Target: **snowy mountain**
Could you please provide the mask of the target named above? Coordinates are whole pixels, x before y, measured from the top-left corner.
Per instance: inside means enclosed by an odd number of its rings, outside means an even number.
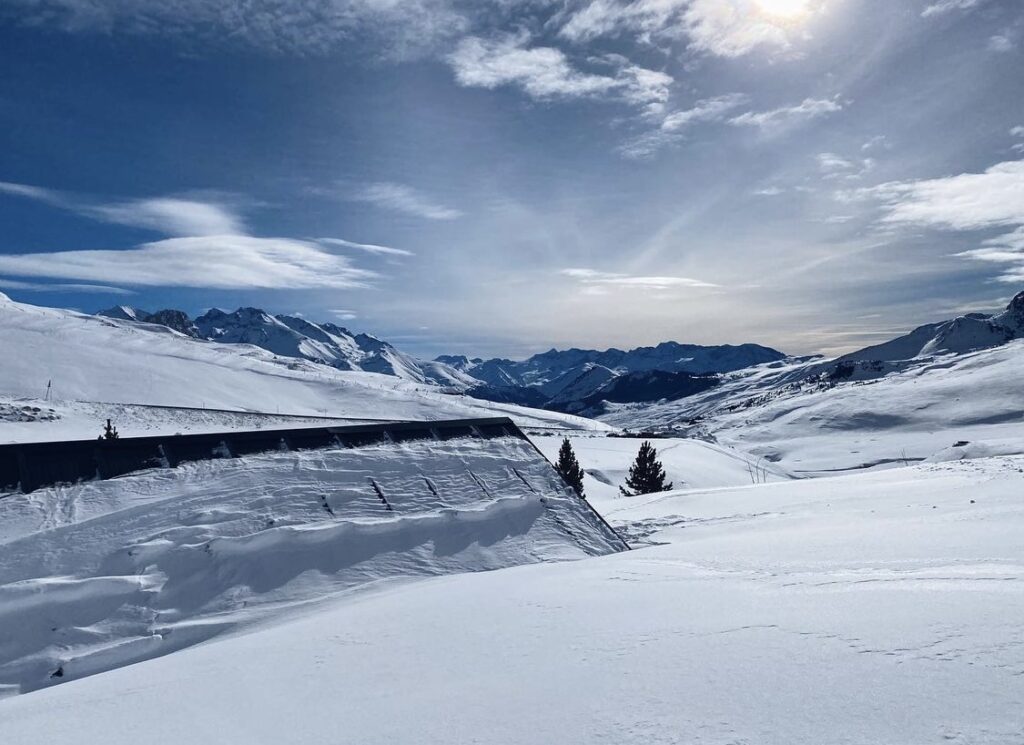
[[[907,334],[882,344],[868,347],[840,357],[836,362],[855,361],[884,361],[905,360],[945,353],[961,353],[998,346],[1024,336],[1024,291],[1014,297],[1002,313],[991,315],[972,313],[949,320],[919,327]]]
[[[228,344],[250,344],[281,356],[307,360],[343,370],[360,370],[448,388],[483,400],[565,411],[596,411],[605,393],[611,401],[650,401],[679,395],[694,388],[689,377],[731,371],[785,358],[782,352],[752,344],[708,347],[671,342],[629,350],[551,350],[522,361],[443,355],[430,362],[403,353],[384,340],[328,323],[318,323],[287,315],[272,315],[258,308],[240,308],[230,313],[214,308],[192,321],[181,311],[167,310],[151,313],[124,305],[99,312],[98,315],[130,322],[169,327],[188,336]],[[614,385],[614,377],[640,375]],[[624,399],[625,391],[632,391],[631,398]]]
[[[355,334],[344,328],[331,323],[317,324],[298,317],[283,315],[274,316],[258,308],[240,308],[233,312],[212,309],[193,320],[180,310],[163,310],[151,313],[127,306],[118,306],[96,314],[115,319],[168,327],[187,336],[228,344],[247,344],[259,347],[280,356],[307,360],[343,370],[359,370],[389,375],[421,383],[429,383],[463,390],[478,383],[444,364],[433,362],[421,362],[399,351],[388,343],[367,334]]]
[[[922,327],[892,341],[831,360],[815,358],[773,363],[722,375],[718,386],[677,400],[650,404],[610,404],[599,419],[621,427],[693,434],[762,456],[796,471],[816,473],[847,468],[872,468],[928,458],[955,446],[989,452],[1024,452],[1024,388],[1019,378],[1024,362],[1024,293],[1018,293],[1004,312],[989,316],[973,315]]]
[[[653,347],[641,347],[626,351],[613,348],[603,351],[572,348],[568,350],[550,350],[519,362],[505,359],[486,360],[452,356],[444,356],[437,359],[490,385],[539,387],[551,396],[558,392],[543,389],[545,385],[562,377],[572,370],[580,370],[586,365],[598,365],[621,374],[654,370],[700,374],[728,372],[768,362],[784,359],[786,355],[776,350],[756,344],[705,346],[665,342]]]
[[[436,419],[487,416],[503,413],[525,424],[607,429],[606,425],[560,414],[491,403],[448,393],[436,386],[358,370],[344,371],[305,360],[279,356],[256,346],[218,343],[192,338],[160,326],[17,303],[0,294],[0,433],[0,442],[95,437],[102,413],[115,414],[122,436],[181,431],[207,431],[227,426],[252,426],[253,420],[230,412],[258,412],[309,417],[328,416],[361,419]]]
[[[683,390],[691,390],[693,386],[683,382],[703,376],[734,371],[756,365],[785,359],[786,355],[776,350],[754,344],[714,346],[703,346],[665,342],[654,347],[641,347],[626,351],[612,348],[604,351],[575,349],[561,351],[553,349],[519,362],[500,358],[486,360],[461,356],[440,356],[438,361],[483,383],[466,391],[471,395],[489,400],[507,401],[565,411],[595,411],[602,400],[642,402],[681,395]],[[632,382],[612,380],[625,375]],[[678,385],[667,385],[668,379],[674,379]],[[630,390],[632,398],[623,398]],[[643,380],[653,384],[645,387]]]

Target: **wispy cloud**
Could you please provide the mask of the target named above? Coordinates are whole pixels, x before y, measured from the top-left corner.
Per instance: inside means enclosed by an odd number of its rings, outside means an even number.
[[[172,196],[131,200],[107,203],[43,187],[0,181],[0,193],[31,199],[99,221],[153,230],[167,235],[195,236],[245,233],[244,222],[233,208],[222,202]]]
[[[940,0],[927,6],[921,13],[922,17],[927,17],[944,14],[956,10],[967,10],[980,5],[985,0]]]
[[[392,247],[373,244],[359,243],[337,238],[318,238],[317,243],[350,248],[373,254],[377,254],[408,257],[415,254],[411,251]]]
[[[1008,53],[1013,51],[1016,45],[1012,37],[1006,34],[999,34],[991,36],[988,43],[988,49],[993,52],[1002,53]]]
[[[729,113],[747,102],[747,96],[734,93],[698,101],[689,109],[672,111],[663,115],[657,128],[642,133],[636,137],[629,140],[619,147],[619,152],[629,158],[642,159],[651,157],[664,147],[681,142],[687,129],[700,123],[722,121]]]
[[[1011,265],[999,279],[1009,282],[1024,281],[1024,160],[1004,162],[994,165],[982,173],[967,173],[941,178],[901,182],[892,182],[847,193],[846,199],[873,199],[881,202],[885,213],[881,221],[888,225],[971,231],[1003,227],[1016,228],[1010,233],[983,241],[981,247],[958,253],[962,257]]]
[[[844,157],[835,153],[825,152],[816,156],[819,168],[824,178],[835,180],[853,180],[861,178],[875,168],[875,161],[871,158],[859,158],[853,159]]]
[[[54,205],[63,205],[63,200],[58,192],[41,187],[11,182],[0,181],[0,193],[27,198]]]
[[[569,268],[561,270],[561,274],[576,280],[587,288],[601,292],[616,288],[621,289],[628,289],[662,291],[686,288],[714,288],[718,286],[701,280],[691,278],[672,276],[645,276],[606,272],[585,268]]]
[[[677,132],[695,123],[711,121],[720,121],[731,111],[747,102],[747,95],[734,93],[698,101],[691,109],[673,112],[664,117],[661,126],[662,131]]]
[[[80,250],[0,255],[0,273],[20,277],[39,277],[144,286],[181,286],[228,289],[294,289],[363,287],[379,274],[355,267],[349,258],[327,249],[324,244],[354,248],[363,252],[407,256],[412,252],[385,246],[355,243],[341,239],[325,239],[321,242],[248,235],[240,217],[224,204],[174,197],[152,198],[105,203],[35,186],[0,181],[0,193],[37,200],[99,221],[151,229],[173,237],[119,250]],[[59,286],[22,284],[11,289],[38,290]],[[84,291],[118,291],[104,286],[103,290],[91,290],[83,286],[64,285],[61,289]],[[420,210],[437,214],[443,210],[410,200]]]
[[[277,0],[7,0],[8,11],[26,24],[52,26],[68,32],[171,37],[200,52],[209,44],[242,46],[276,54],[321,55],[343,45],[351,45],[381,55],[408,57],[428,52],[441,42],[465,31],[470,22],[452,0],[304,0],[300,3]]]
[[[233,236],[202,236],[171,238],[124,250],[77,250],[26,254],[0,255],[0,273],[21,277],[41,277],[118,283],[131,286],[179,286],[226,289],[280,289],[347,288],[364,287],[376,274],[353,266],[349,260],[324,249],[316,243],[282,238],[263,238],[237,235]]]
[[[344,321],[350,321],[358,318],[358,314],[354,311],[346,309],[333,309],[329,311],[338,319]]]
[[[470,37],[464,39],[447,59],[454,72],[456,80],[461,86],[493,89],[504,86],[518,87],[530,97],[541,100],[595,97],[610,97],[643,107],[663,104],[668,98],[673,78],[665,73],[634,65],[620,55],[608,55],[590,60],[593,65],[612,68],[610,75],[595,71],[586,72],[577,68],[563,51],[554,47],[529,47],[529,36],[521,33],[489,39]]]
[[[941,178],[887,183],[855,191],[854,196],[878,199],[883,203],[886,213],[883,219],[885,223],[967,230],[973,230],[997,226],[1024,224],[1024,161],[1009,161],[994,165],[982,173],[967,173]]]
[[[370,203],[382,208],[431,220],[452,220],[460,217],[464,214],[460,210],[445,206],[407,185],[389,182],[378,182],[358,189],[350,194],[349,198],[354,201]]]
[[[794,33],[793,19],[771,12],[770,5],[744,0],[594,0],[586,3],[579,3],[567,13],[559,31],[562,37],[577,43],[590,41],[599,37],[612,37],[633,34],[643,41],[685,38],[691,50],[723,57],[740,57],[762,46],[788,48]],[[810,0],[789,10],[799,15],[810,15],[824,6],[823,0]]]
[[[101,294],[132,295],[136,292],[123,288],[105,285],[68,283],[45,283],[29,282],[0,278],[0,288],[36,292],[71,292]]]
[[[760,112],[747,112],[729,120],[731,125],[755,127],[765,134],[778,134],[813,120],[841,111],[844,106],[836,98],[830,99],[818,99],[808,98],[798,104]]]
[[[200,236],[244,233],[246,229],[242,220],[232,209],[222,204],[182,198],[165,197],[135,200],[80,209],[85,213],[107,222],[150,229],[171,235],[184,236]]]

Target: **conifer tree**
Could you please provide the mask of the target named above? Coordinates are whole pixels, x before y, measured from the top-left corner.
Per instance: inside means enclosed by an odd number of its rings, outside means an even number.
[[[115,439],[119,439],[119,434],[115,426],[113,426],[111,420],[107,418],[103,435],[101,435],[100,439],[110,440]]]
[[[579,496],[585,498],[583,482],[583,477],[584,473],[579,464],[570,442],[568,438],[564,438],[559,451],[559,455],[556,468],[562,476],[565,481],[574,489]]]
[[[630,468],[625,487],[619,487],[623,496],[634,496],[671,490],[673,485],[665,482],[666,475],[661,463],[657,458],[657,450],[646,440],[641,446],[634,462]]]

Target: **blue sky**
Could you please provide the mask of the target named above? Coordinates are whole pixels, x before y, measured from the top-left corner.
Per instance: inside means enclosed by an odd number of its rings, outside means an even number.
[[[908,327],[969,310],[993,310],[1024,286],[1024,4],[1017,0],[603,0],[585,3],[531,0],[6,0],[0,6],[0,292],[22,301],[92,310],[123,303],[150,309],[258,306],[377,333],[411,352],[521,356],[553,346],[634,346],[669,339],[696,343],[761,342],[795,353],[836,352],[881,340]]]

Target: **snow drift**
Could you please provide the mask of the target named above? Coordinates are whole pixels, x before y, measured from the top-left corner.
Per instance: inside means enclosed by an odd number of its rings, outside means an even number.
[[[0,502],[0,685],[10,692],[32,690],[178,650],[240,625],[282,614],[323,598],[401,578],[478,571],[536,562],[608,554],[626,547],[589,507],[569,490],[530,442],[513,436],[487,440],[470,438],[251,456],[234,460],[191,463],[117,479],[6,496]]]

